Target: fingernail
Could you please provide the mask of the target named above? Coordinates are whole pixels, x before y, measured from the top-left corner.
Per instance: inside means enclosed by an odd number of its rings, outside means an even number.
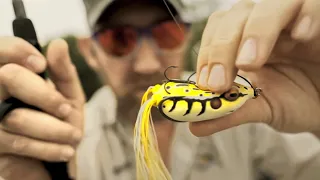
[[[199,78],[199,82],[198,84],[203,87],[207,87],[207,83],[208,71],[208,66],[204,66],[201,71],[200,74]]]
[[[219,89],[223,86],[225,85],[225,70],[222,64],[217,64],[212,67],[209,77],[208,82],[208,84],[209,86],[214,89]]]
[[[63,117],[68,116],[72,109],[71,105],[67,104],[62,104],[59,108],[59,112]]]
[[[76,130],[73,135],[73,137],[72,137],[75,142],[77,143],[81,141],[82,135],[81,131],[80,130]]]
[[[307,16],[305,17],[299,22],[297,26],[293,31],[293,36],[296,38],[307,38],[309,36],[310,32],[311,22],[311,18]]]
[[[37,72],[42,71],[44,70],[45,66],[45,62],[43,58],[33,55],[32,55],[28,57],[26,62],[27,64],[25,65]]]
[[[63,149],[62,152],[61,160],[66,161],[70,160],[71,156],[72,158],[75,152],[74,149],[70,147],[67,147]]]
[[[255,40],[251,39],[248,39],[244,44],[238,56],[237,61],[236,60],[237,65],[246,65],[252,63],[256,58],[256,50],[257,52],[256,44]]]

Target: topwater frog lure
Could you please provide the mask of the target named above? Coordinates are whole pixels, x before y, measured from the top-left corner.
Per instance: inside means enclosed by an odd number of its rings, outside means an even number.
[[[155,135],[151,113],[151,108],[156,107],[165,118],[177,122],[196,122],[210,120],[227,115],[235,111],[243,105],[247,100],[256,98],[261,92],[261,88],[254,88],[248,80],[238,74],[238,76],[247,82],[250,86],[246,86],[235,82],[230,90],[220,94],[205,90],[201,90],[194,81],[191,81],[190,78],[193,74],[186,80],[170,79],[165,75],[167,70],[163,73],[167,80],[160,84],[149,87],[142,98],[141,107],[138,114],[135,126],[134,135],[134,148],[136,156],[137,179],[142,180],[170,180],[172,179],[162,159],[158,149],[158,144]],[[177,66],[170,66],[175,68]]]
[[[250,82],[245,78],[239,75],[236,75],[249,84],[245,85],[234,81],[233,85],[229,91],[220,94],[205,90],[201,90],[194,81],[189,80],[193,74],[186,80],[170,79],[165,75],[167,70],[163,73],[167,80],[160,84],[149,87],[142,98],[141,105],[137,118],[134,130],[134,147],[136,162],[136,174],[137,180],[173,180],[163,161],[158,148],[158,144],[152,119],[151,112],[151,107],[156,107],[165,118],[177,122],[196,122],[210,120],[225,116],[239,109],[247,100],[257,98],[260,94],[262,92],[260,88],[254,88]],[[177,25],[181,29],[165,0],[163,1]],[[194,49],[192,50],[197,54]]]

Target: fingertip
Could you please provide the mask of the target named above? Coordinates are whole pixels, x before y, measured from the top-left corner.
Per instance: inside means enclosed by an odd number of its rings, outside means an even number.
[[[25,40],[19,37],[0,37],[0,63],[3,64],[9,64],[11,63],[18,64],[34,72],[39,73],[44,71],[46,67],[46,60],[44,55],[37,49],[31,44],[29,43]]]
[[[61,150],[60,160],[65,161],[67,161],[72,160],[70,159],[74,156],[75,152],[74,148],[70,146],[66,146],[62,149]]]
[[[260,68],[264,65],[265,61],[264,57],[267,56],[268,53],[267,52],[261,53],[258,55],[258,51],[257,42],[254,38],[248,38],[243,44],[240,50],[236,59],[235,65],[239,70],[246,71],[254,71]],[[267,49],[267,47],[263,46],[259,48],[262,49]]]
[[[247,38],[249,39],[245,40],[241,48],[237,58],[236,61],[236,65],[239,66],[247,66],[251,64],[256,60],[257,56],[257,44],[256,40],[252,38]]]
[[[67,42],[63,39],[61,38],[60,38],[53,40],[51,43],[52,45],[56,45],[58,47],[67,48],[68,46]]]
[[[26,60],[26,64],[25,64],[28,69],[32,70],[37,73],[41,73],[42,72],[46,69],[47,65],[47,63],[46,59],[42,56],[40,56],[30,55]]]
[[[208,81],[207,81],[209,89],[214,90],[221,89],[224,85],[226,80],[225,75],[225,69],[223,65],[221,64],[213,64],[209,73]]]
[[[55,71],[61,73],[67,69],[70,70],[70,64],[72,67],[71,59],[69,55],[69,51],[67,42],[65,40],[61,39],[54,39],[50,44],[48,48],[47,54],[49,67],[49,68],[52,74],[54,70]]]
[[[72,141],[77,144],[79,144],[81,141],[83,137],[83,132],[81,130],[77,129],[75,130],[74,131],[72,137]]]
[[[198,84],[200,88],[205,89],[207,88],[207,84],[208,72],[208,67],[209,66],[205,65],[201,67],[200,66],[198,72],[200,72],[196,74],[198,74],[197,80],[197,84]]]
[[[69,55],[68,54],[68,50],[70,49],[68,49],[69,47],[67,43],[64,39],[56,39],[54,40],[49,44],[47,54],[48,57],[62,58],[61,56]]]

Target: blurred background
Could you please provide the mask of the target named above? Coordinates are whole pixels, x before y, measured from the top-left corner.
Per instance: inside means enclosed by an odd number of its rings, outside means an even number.
[[[89,100],[92,95],[101,85],[100,79],[96,75],[85,63],[77,48],[77,37],[90,35],[89,27],[87,25],[84,6],[82,0],[24,0],[27,15],[33,22],[36,29],[39,41],[44,48],[44,53],[49,42],[56,38],[62,38],[66,40],[69,45],[69,49],[71,57],[78,70],[79,75],[88,100]],[[186,70],[194,71],[197,55],[193,50],[197,51],[200,44],[200,39],[207,19],[202,20],[204,21],[194,24],[192,28],[194,35],[192,42],[186,55]],[[11,0],[0,0],[0,36],[12,36],[12,21],[14,18],[14,13]],[[212,11],[218,9],[228,9],[238,0],[212,0]],[[201,0],[181,0],[185,3],[195,2],[195,1],[199,2]]]

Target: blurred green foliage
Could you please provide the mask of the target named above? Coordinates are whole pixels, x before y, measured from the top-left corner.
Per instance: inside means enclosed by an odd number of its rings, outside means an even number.
[[[193,37],[187,49],[185,57],[186,62],[186,66],[185,69],[189,71],[195,71],[196,69],[196,65],[198,53],[198,49],[201,41],[203,31],[205,27],[207,20],[208,19],[206,19],[202,21],[197,23],[194,23],[191,28],[192,33]]]

